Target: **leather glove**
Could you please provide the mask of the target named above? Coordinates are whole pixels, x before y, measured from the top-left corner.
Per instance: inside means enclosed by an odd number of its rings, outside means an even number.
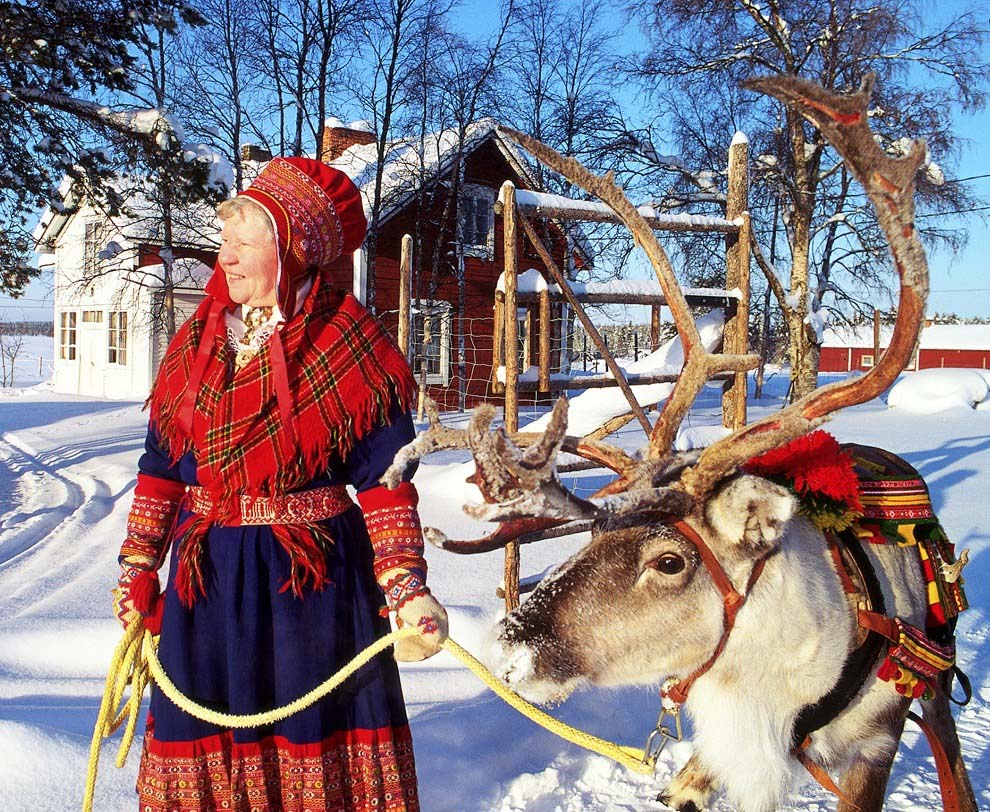
[[[405,638],[397,642],[394,647],[395,660],[407,662],[425,660],[440,651],[442,643],[448,638],[448,617],[445,609],[432,595],[429,591],[425,590],[402,603],[396,611],[396,623],[399,628],[406,626],[416,628],[421,632],[421,636]]]

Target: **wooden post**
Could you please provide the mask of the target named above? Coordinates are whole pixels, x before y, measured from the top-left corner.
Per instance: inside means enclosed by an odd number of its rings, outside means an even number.
[[[493,344],[492,383],[492,391],[496,394],[502,394],[505,390],[504,381],[499,380],[498,374],[499,368],[505,366],[505,346],[504,342],[505,320],[504,292],[496,290],[494,309]]]
[[[651,307],[651,352],[655,352],[660,347],[660,318],[661,314],[660,305],[654,304]]]
[[[745,354],[748,349],[750,230],[748,211],[748,141],[743,133],[737,132],[733,139],[729,150],[726,219],[732,220],[741,219],[742,224],[737,234],[729,234],[726,239],[726,290],[737,288],[741,293],[731,314],[727,314],[723,340],[724,353]],[[724,387],[722,400],[723,424],[727,427],[736,429],[746,425],[747,374],[739,371]]]
[[[550,362],[551,340],[551,311],[549,290],[545,288],[539,292],[539,323],[540,327],[539,346],[539,392],[544,393],[550,391]]]
[[[501,186],[500,198],[503,220],[503,254],[505,298],[504,305],[505,377],[504,429],[511,434],[518,431],[518,337],[517,300],[518,244],[517,213],[515,199],[515,188],[511,181],[507,181]],[[504,587],[506,612],[510,612],[519,606],[519,541],[513,541],[505,546]]]
[[[880,354],[881,337],[880,310],[875,308],[873,314],[873,331],[874,367],[879,362]]]
[[[410,328],[410,291],[413,237],[408,234],[402,236],[401,247],[400,270],[398,343],[401,351],[408,358]]]

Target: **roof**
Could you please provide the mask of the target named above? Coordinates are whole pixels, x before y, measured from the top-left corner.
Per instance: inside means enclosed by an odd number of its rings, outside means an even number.
[[[922,349],[990,350],[990,324],[939,324],[922,328],[920,343]],[[867,325],[830,327],[825,331],[822,346],[831,348],[870,347],[874,345],[872,323]],[[884,347],[888,345],[893,329],[891,325],[881,325],[880,345]]]
[[[418,188],[418,179],[424,176],[431,180],[443,175],[450,168],[457,153],[459,134],[456,128],[427,134],[424,138],[404,138],[388,143],[382,180],[383,203],[379,221],[384,222],[399,211],[412,199]],[[377,160],[377,144],[354,144],[329,164],[346,173],[361,191],[365,212],[370,216],[374,201]],[[463,151],[469,154],[491,139],[516,173],[530,186],[535,186],[524,157],[517,147],[499,134],[497,122],[489,117],[469,124],[464,135]]]

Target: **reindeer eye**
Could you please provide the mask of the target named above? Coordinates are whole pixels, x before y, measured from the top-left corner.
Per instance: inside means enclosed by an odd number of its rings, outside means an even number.
[[[672,553],[665,553],[652,561],[647,565],[665,575],[674,575],[680,573],[685,567],[685,560],[679,555]]]

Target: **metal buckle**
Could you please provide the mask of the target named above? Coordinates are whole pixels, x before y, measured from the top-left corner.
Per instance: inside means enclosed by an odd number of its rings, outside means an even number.
[[[643,754],[643,762],[651,767],[655,767],[659,755],[670,741],[679,742],[683,740],[683,732],[680,711],[680,704],[672,699],[669,694],[670,690],[680,681],[676,678],[672,677],[665,680],[659,692],[661,701],[661,711],[656,725],[647,738]],[[669,718],[673,723],[673,729],[664,723]]]
[[[654,768],[659,756],[669,741],[679,742],[683,740],[683,733],[679,706],[669,711],[665,706],[661,711],[656,725],[647,738],[643,754],[643,762]],[[673,722],[673,729],[664,723],[669,717]]]

